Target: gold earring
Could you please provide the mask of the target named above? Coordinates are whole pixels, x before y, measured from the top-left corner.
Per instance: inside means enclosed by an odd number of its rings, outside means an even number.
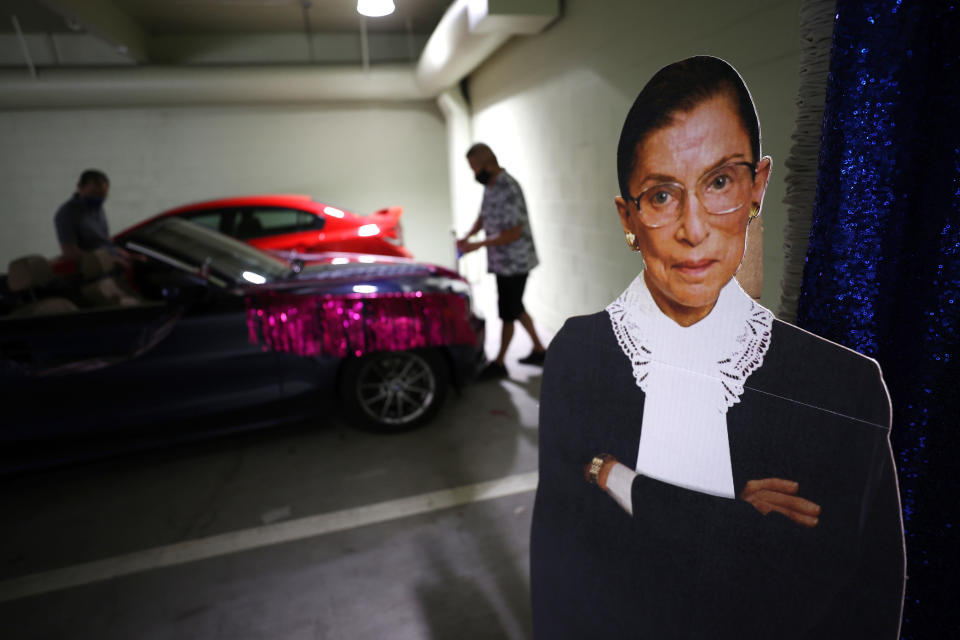
[[[760,211],[759,207],[760,206],[755,203],[751,205],[751,206],[749,218],[751,220],[759,216],[759,211]]]
[[[631,232],[626,232],[625,235],[628,246],[630,247],[632,251],[637,252],[639,251],[638,241],[635,235]]]

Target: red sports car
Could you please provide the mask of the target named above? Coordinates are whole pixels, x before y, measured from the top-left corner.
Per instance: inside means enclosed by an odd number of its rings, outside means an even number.
[[[213,200],[189,204],[163,212],[116,235],[118,241],[131,232],[159,218],[180,217],[236,238],[262,250],[295,251],[299,253],[311,253],[331,251],[373,254],[412,258],[411,253],[403,246],[400,219],[403,207],[391,207],[379,210],[368,216],[362,216],[313,200],[310,196],[296,195],[256,195]]]

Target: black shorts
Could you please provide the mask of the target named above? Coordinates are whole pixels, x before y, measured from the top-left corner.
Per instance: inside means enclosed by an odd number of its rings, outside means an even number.
[[[496,275],[498,294],[498,309],[500,319],[504,321],[513,321],[518,319],[521,314],[525,312],[522,299],[528,274],[521,274],[517,275],[505,276]]]

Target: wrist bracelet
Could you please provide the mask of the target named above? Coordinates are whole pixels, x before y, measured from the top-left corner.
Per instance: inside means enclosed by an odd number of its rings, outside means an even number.
[[[595,456],[591,461],[586,471],[586,478],[588,482],[599,485],[599,474],[605,463],[614,458],[611,454],[602,453]]]

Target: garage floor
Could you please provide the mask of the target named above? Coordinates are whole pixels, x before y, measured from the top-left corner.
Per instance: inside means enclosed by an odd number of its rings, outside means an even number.
[[[525,638],[530,636],[528,540],[537,464],[537,417],[541,370],[516,363],[531,347],[520,328],[508,358],[511,380],[475,384],[449,401],[434,423],[408,434],[380,436],[357,431],[333,417],[318,424],[302,423],[5,479],[0,490],[0,633],[3,638],[322,638],[326,639]],[[493,354],[500,323],[491,321],[487,351]]]

